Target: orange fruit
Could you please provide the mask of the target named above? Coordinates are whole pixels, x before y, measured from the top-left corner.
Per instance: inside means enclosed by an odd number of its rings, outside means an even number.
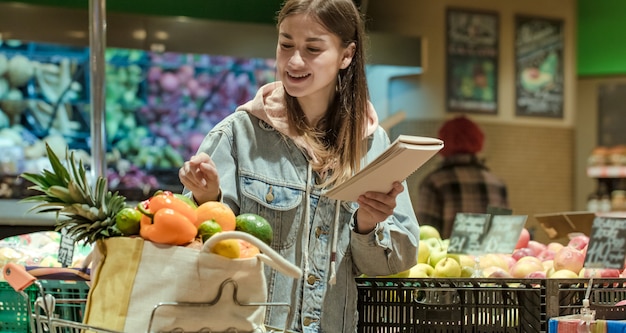
[[[221,202],[217,201],[208,201],[198,206],[196,210],[197,220],[197,225],[201,225],[203,222],[207,221],[212,220],[218,223],[221,227],[222,231],[231,231],[235,230],[236,224],[236,216],[232,210],[229,206]]]
[[[250,258],[255,256],[260,253],[260,252],[259,248],[255,246],[244,240],[239,239],[240,254],[239,258]]]

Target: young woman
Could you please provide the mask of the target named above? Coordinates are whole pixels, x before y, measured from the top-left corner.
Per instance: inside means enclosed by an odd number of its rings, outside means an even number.
[[[286,302],[292,305],[291,317],[282,309],[268,307],[268,325],[282,328],[287,321],[289,329],[299,332],[355,332],[357,320],[355,277],[361,274],[373,276],[392,274],[409,269],[416,263],[419,229],[405,184],[397,182],[389,193],[365,192],[354,202],[340,202],[325,197],[324,193],[335,185],[341,183],[382,152],[389,144],[389,137],[378,125],[377,117],[369,100],[365,74],[364,46],[365,38],[360,13],[351,0],[287,0],[278,16],[278,39],[276,57],[278,81],[262,87],[254,98],[220,123],[208,134],[197,153],[180,170],[179,177],[187,192],[199,203],[220,199],[237,213],[254,213],[265,217],[272,225],[274,234],[272,246],[286,258],[301,266],[304,274],[299,282],[274,271],[268,272],[269,302]]]

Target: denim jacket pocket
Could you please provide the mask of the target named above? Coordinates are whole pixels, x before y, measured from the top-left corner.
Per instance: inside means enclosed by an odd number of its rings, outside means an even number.
[[[241,199],[241,212],[257,214],[267,219],[273,227],[273,235],[272,246],[277,249],[284,249],[293,246],[297,235],[298,226],[301,222],[299,219],[301,215],[303,191],[285,186],[280,184],[274,184],[268,181],[249,177],[241,177],[242,198]]]

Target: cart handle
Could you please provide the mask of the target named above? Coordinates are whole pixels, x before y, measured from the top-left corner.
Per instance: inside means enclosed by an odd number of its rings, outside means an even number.
[[[3,274],[4,278],[15,291],[22,291],[32,285],[36,280],[36,278],[26,271],[24,267],[15,263],[7,263],[3,268]]]

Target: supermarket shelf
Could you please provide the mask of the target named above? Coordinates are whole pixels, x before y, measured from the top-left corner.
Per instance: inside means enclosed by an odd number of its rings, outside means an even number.
[[[587,167],[587,173],[588,177],[595,178],[626,178],[626,166],[595,166],[593,167]]]
[[[54,213],[46,214],[38,214],[29,210],[36,204],[30,203],[23,203],[16,199],[0,199],[0,210],[2,213],[0,217],[0,239],[16,235],[45,230],[53,230],[56,223],[56,217]]]

